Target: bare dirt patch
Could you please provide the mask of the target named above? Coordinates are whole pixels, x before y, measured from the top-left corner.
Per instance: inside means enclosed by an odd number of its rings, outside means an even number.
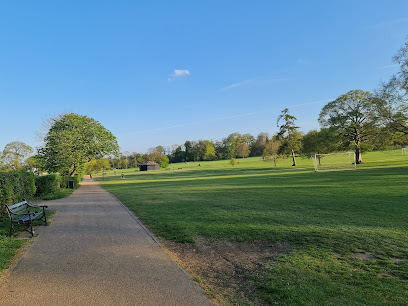
[[[400,264],[405,262],[408,261],[408,258],[393,258],[391,259],[392,263],[396,264]]]
[[[263,267],[265,263],[282,254],[288,253],[290,248],[288,244],[283,242],[276,243],[272,243],[265,241],[251,242],[232,242],[224,240],[218,241],[205,238],[198,238],[195,243],[190,244],[186,244],[168,241],[160,241],[163,245],[176,259],[181,265],[204,289],[213,298],[216,305],[228,305],[241,304],[260,305],[263,303],[258,300],[255,291],[257,286],[256,281],[253,276],[262,274]]]
[[[377,258],[377,256],[375,254],[371,253],[354,253],[351,255],[361,260],[365,261],[372,260],[376,260]]]

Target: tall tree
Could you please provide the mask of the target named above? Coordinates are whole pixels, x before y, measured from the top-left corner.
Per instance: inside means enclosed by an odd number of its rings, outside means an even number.
[[[228,137],[223,139],[225,154],[226,154],[226,158],[235,158],[237,155],[237,149],[240,143],[242,143],[242,135],[239,133],[236,132],[231,134]]]
[[[39,149],[38,155],[42,159],[46,169],[52,172],[59,172],[65,175],[73,176],[87,162],[111,154],[118,155],[119,149],[116,137],[99,122],[89,117],[72,113],[55,116],[51,121],[51,126],[44,140],[44,146]]]
[[[236,151],[237,153],[237,157],[241,157],[242,158],[248,157],[250,152],[249,146],[246,142],[242,142],[244,143],[239,144]]]
[[[28,145],[22,142],[16,141],[15,141],[6,145],[3,151],[2,158],[4,163],[6,167],[7,168],[11,170],[16,170],[20,168],[23,161],[26,156],[33,152],[33,149]]]
[[[277,165],[276,162],[280,155],[279,152],[279,150],[282,144],[281,143],[276,136],[268,141],[263,152],[263,157],[264,161],[269,161],[273,160],[275,166]]]
[[[259,133],[256,139],[252,141],[252,145],[250,149],[250,156],[259,156],[263,155],[263,152],[267,143],[269,139],[269,135],[266,133],[263,132]]]
[[[215,149],[214,144],[213,142],[208,140],[204,140],[203,144],[204,146],[204,151],[203,160],[212,160],[216,159],[216,153]]]
[[[185,160],[186,162],[191,161],[195,160],[194,159],[193,145],[192,142],[187,140],[184,144],[185,150]]]
[[[279,127],[278,138],[283,142],[281,147],[283,152],[290,152],[293,162],[292,166],[296,166],[295,152],[301,149],[302,143],[301,144],[302,136],[298,131],[299,127],[295,123],[297,118],[289,114],[288,108],[285,108],[278,117],[277,122],[277,126]],[[279,125],[281,121],[282,125]]]
[[[380,100],[378,106],[379,113],[382,118],[386,120],[387,126],[392,128],[393,130],[401,133],[404,135],[408,135],[408,40],[393,58],[393,62],[400,66],[400,69],[398,73],[393,75],[388,82],[384,83],[376,93],[376,97]]]
[[[346,140],[346,144],[350,144],[354,147],[356,155],[356,163],[362,163],[362,145],[370,141],[374,135],[375,127],[378,120],[376,113],[378,99],[375,99],[370,92],[359,90],[352,90],[347,93],[338,97],[336,100],[331,102],[324,106],[319,116],[319,122],[322,126],[334,130]]]

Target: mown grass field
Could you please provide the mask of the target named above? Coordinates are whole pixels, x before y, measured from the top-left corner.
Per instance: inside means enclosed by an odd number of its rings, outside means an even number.
[[[190,171],[167,171],[131,174],[133,170],[126,171],[126,180],[121,180],[120,176],[107,176],[101,182],[103,187],[114,194],[137,214],[152,231],[165,239],[188,243],[193,243],[198,236],[235,241],[248,241],[267,240],[271,242],[286,241],[291,247],[291,251],[263,266],[263,273],[253,277],[258,286],[257,294],[265,303],[292,304],[364,304],[377,305],[389,303],[408,304],[408,157],[402,156],[400,150],[395,151],[366,153],[363,157],[365,165],[358,165],[357,171],[314,172],[311,160],[299,158],[297,168],[290,166],[291,160],[279,161],[276,167],[257,158],[239,159],[239,164],[234,168],[226,161],[192,163],[188,164]],[[184,170],[186,164],[174,166]]]

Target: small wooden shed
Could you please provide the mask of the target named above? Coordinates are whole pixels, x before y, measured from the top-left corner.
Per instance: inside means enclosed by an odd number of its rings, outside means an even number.
[[[146,163],[139,166],[139,170],[141,171],[158,170],[160,169],[160,165],[157,163],[149,161],[149,162]]]

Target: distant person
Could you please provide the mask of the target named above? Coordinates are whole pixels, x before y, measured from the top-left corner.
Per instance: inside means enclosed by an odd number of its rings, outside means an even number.
[[[116,175],[116,170],[114,170],[114,175]]]
[[[121,176],[121,178],[124,179],[124,173],[122,171]]]
[[[90,179],[92,179],[92,174],[90,174]]]

